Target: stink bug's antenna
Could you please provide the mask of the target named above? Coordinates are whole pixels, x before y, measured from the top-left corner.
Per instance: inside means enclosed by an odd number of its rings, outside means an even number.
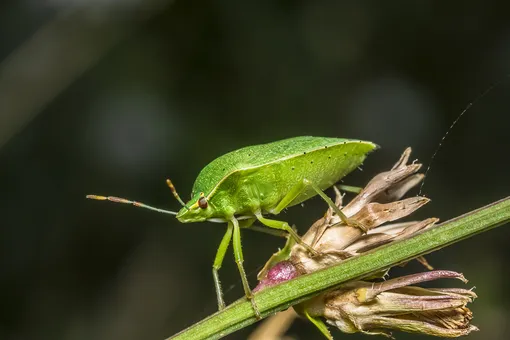
[[[476,104],[493,90],[510,79],[510,72],[502,78],[488,87],[471,102],[466,106],[452,123],[446,132],[441,139],[430,160],[424,175],[423,181],[421,183],[418,195],[419,196],[421,195],[427,176],[431,170],[432,164],[435,158],[449,134],[466,112],[470,110],[472,106]]]
[[[173,215],[177,215],[177,213],[172,211],[157,208],[135,201],[133,201],[122,198],[111,196],[88,195],[87,195],[86,198],[91,199],[103,201],[108,201],[118,203],[130,204],[135,206],[138,207],[145,208],[154,211]]]
[[[178,202],[184,207],[188,210],[189,210],[184,202],[180,197],[177,192],[173,184],[170,179],[167,179],[166,182],[172,193]]]

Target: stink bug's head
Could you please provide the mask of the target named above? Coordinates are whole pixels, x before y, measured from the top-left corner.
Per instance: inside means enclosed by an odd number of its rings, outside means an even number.
[[[203,193],[201,193],[190,200],[178,213],[176,217],[180,222],[184,223],[197,222],[201,222],[206,220],[212,216],[213,210],[206,197]]]

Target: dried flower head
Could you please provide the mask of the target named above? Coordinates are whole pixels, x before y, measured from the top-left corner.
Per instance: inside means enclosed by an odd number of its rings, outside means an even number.
[[[409,215],[427,203],[430,199],[423,197],[413,197],[401,200],[399,199],[423,179],[423,175],[417,173],[422,165],[417,163],[407,164],[412,149],[407,148],[391,170],[376,175],[347,205],[343,206],[343,197],[336,188],[336,204],[348,218],[362,224],[369,231],[365,233],[359,228],[344,224],[332,209],[328,209],[324,217],[315,222],[303,236],[302,240],[318,252],[318,256],[311,257],[308,250],[289,239],[285,248],[273,255],[264,268],[257,276],[263,285],[269,269],[282,260],[289,260],[296,268],[299,274],[306,274],[332,265],[390,242],[407,238],[420,231],[432,227],[439,219],[431,218],[421,221],[391,223]]]
[[[454,272],[438,270],[406,276],[378,283],[359,281],[346,284],[334,291],[320,295],[304,303],[301,308],[305,310],[308,317],[324,317],[328,324],[334,325],[344,332],[349,333],[360,332],[370,334],[385,335],[391,337],[390,330],[397,330],[443,337],[456,337],[468,334],[479,329],[470,324],[472,314],[465,304],[473,301],[476,295],[473,291],[464,289],[437,289],[416,287],[412,284],[444,278],[455,278],[467,282],[462,275]]]
[[[422,165],[417,163],[408,164],[411,149],[407,148],[391,170],[377,175],[347,204],[343,206],[343,197],[336,188],[336,204],[349,219],[363,226],[365,230],[343,223],[330,207],[322,218],[315,222],[301,239],[320,254],[312,257],[306,249],[289,238],[285,247],[273,255],[259,274],[259,283],[254,292],[299,276],[319,270],[388,243],[407,238],[423,230],[433,227],[438,218],[430,218],[420,221],[398,222],[430,201],[424,197],[414,197],[401,199],[408,191],[422,181],[423,175],[417,173]],[[375,283],[367,281],[384,277],[387,270],[360,281],[350,282],[331,292],[323,294],[294,307],[298,313],[308,318],[330,339],[330,334],[320,317],[325,318],[328,323],[347,333],[358,332],[389,335],[388,330],[397,330],[447,337],[454,337],[467,334],[477,328],[469,324],[472,317],[471,312],[465,306],[477,296],[472,291],[463,289],[426,289],[410,285],[442,278],[456,278],[465,281],[462,275],[448,271],[432,271]],[[418,258],[427,268],[432,269],[424,258]]]

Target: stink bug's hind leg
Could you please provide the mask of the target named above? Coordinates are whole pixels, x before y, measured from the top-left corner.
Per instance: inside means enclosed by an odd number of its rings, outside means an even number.
[[[239,270],[245,294],[248,300],[250,300],[257,319],[261,319],[261,316],[255,301],[252,291],[251,291],[243,265],[244,260],[242,250],[239,222],[234,216],[229,223],[229,229],[233,224],[233,238],[234,258]]]
[[[333,338],[326,325],[319,317],[313,316],[307,311],[305,306],[305,308],[300,308],[300,314],[304,315],[310,322],[312,322],[325,337],[325,338],[329,340],[333,340]]]
[[[279,237],[284,237],[284,238],[289,236],[289,233],[284,230],[276,229],[271,228],[266,226],[252,225],[249,229],[253,230],[254,231],[260,232]]]
[[[226,232],[223,237],[219,247],[217,251],[212,270],[218,304],[218,309],[221,310],[226,307],[223,298],[223,294],[219,277],[218,272],[222,265],[224,258],[232,237],[233,230],[233,226],[230,222]]]
[[[357,221],[353,219],[349,219],[341,210],[316,184],[306,179],[304,179],[293,187],[280,202],[277,206],[272,213],[277,214],[285,208],[309,187],[311,187],[330,207],[339,217],[344,224],[358,228],[367,233],[367,228]]]

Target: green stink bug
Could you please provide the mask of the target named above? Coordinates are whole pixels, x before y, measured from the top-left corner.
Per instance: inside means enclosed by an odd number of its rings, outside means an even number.
[[[209,221],[214,222],[227,223],[228,227],[218,249],[213,266],[213,274],[219,310],[225,307],[218,273],[231,240],[233,239],[234,254],[247,298],[251,300],[256,316],[260,318],[243,266],[243,255],[241,245],[240,228],[249,228],[257,220],[268,230],[276,230],[290,235],[298,242],[314,253],[310,247],[302,242],[300,238],[287,222],[270,219],[263,216],[269,214],[277,215],[286,208],[300,203],[318,194],[341,216],[344,223],[351,223],[340,210],[323,191],[332,186],[362,163],[369,152],[377,148],[376,144],[367,141],[333,138],[304,136],[287,139],[271,143],[247,147],[227,153],[208,164],[199,174],[193,186],[191,200],[184,204],[169,179],[167,182],[174,195],[183,207],[178,213],[149,206],[142,203],[111,196],[88,195],[87,198],[131,204],[160,212],[172,214],[182,223]]]

